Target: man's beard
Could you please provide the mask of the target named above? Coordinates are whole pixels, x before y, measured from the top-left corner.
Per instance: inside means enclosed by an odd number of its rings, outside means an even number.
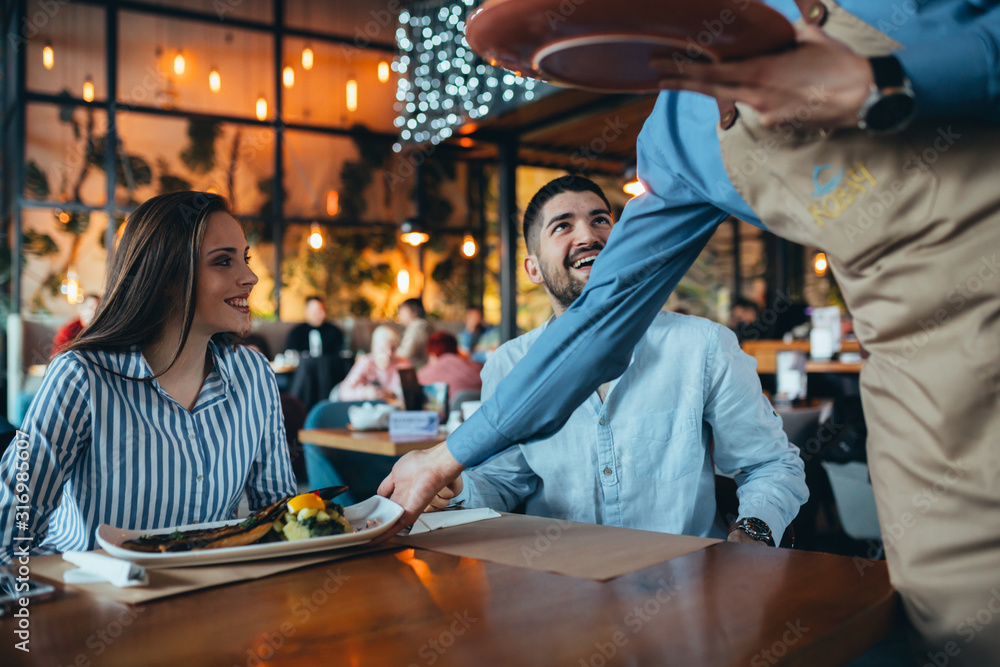
[[[584,253],[595,249],[599,251],[603,249],[604,245],[597,245],[590,248],[582,249],[569,257],[562,266],[551,266],[545,262],[540,262],[540,267],[544,283],[549,292],[564,309],[568,309],[581,293],[588,282],[571,273],[569,265],[574,262]]]

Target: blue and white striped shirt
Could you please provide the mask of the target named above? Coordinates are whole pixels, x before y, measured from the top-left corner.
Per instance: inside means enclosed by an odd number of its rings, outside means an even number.
[[[138,348],[125,352],[71,352],[57,356],[48,368],[42,386],[28,410],[21,430],[0,461],[0,560],[9,559],[17,546],[29,544],[33,553],[95,549],[95,528],[103,523],[131,529],[153,529],[234,518],[244,489],[254,510],[295,492],[276,380],[263,355],[247,348],[209,344],[214,364],[191,411],[186,410],[154,381],[143,382],[121,378],[100,366],[137,378],[154,375]]]

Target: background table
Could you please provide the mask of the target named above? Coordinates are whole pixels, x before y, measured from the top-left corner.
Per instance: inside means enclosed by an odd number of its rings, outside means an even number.
[[[445,440],[447,436],[441,435],[430,438],[419,437],[390,439],[388,431],[358,431],[342,428],[325,428],[300,430],[298,434],[299,442],[338,449],[393,456],[400,456],[411,451],[429,448]]]
[[[729,666],[753,664],[840,665],[886,635],[898,620],[898,603],[883,563],[723,542],[604,583],[411,548],[371,554],[270,577],[130,607],[97,597],[63,591],[57,600],[31,605],[31,655],[13,650],[15,618],[0,619],[0,664],[85,665],[189,665],[553,665],[656,664]]]

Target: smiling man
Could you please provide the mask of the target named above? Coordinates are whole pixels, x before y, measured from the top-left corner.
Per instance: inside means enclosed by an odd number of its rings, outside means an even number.
[[[725,327],[701,318],[661,312],[635,348],[628,368],[620,377],[600,386],[572,415],[564,427],[548,438],[511,447],[486,463],[463,473],[431,503],[438,508],[454,502],[509,511],[523,503],[528,514],[672,533],[722,537],[722,527],[712,524],[716,514],[714,466],[737,479],[740,512],[729,533],[729,540],[767,544],[776,543],[808,495],[802,463],[797,448],[789,444],[777,416],[762,393],[753,360],[740,351],[734,335]],[[535,195],[525,212],[523,230],[528,253],[523,266],[532,283],[544,285],[557,319],[580,295],[614,224],[607,199],[597,184],[577,175],[554,179]],[[527,352],[549,323],[501,346],[483,368],[483,397],[488,398],[502,379]]]

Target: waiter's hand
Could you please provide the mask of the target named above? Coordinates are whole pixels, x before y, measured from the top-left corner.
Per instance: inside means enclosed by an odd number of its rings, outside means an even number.
[[[679,65],[673,58],[656,58],[651,61],[652,66],[662,72],[661,87],[699,92],[713,97],[745,103],[757,111],[763,124],[770,126],[792,124],[796,127],[819,128],[856,127],[858,123],[857,113],[875,81],[869,62],[842,43],[827,36],[816,26],[805,26],[798,31],[796,47],[782,54],[762,56],[726,63],[683,62]]]
[[[383,536],[387,538],[402,529],[413,525],[419,516],[442,489],[449,485],[465,469],[454,459],[446,445],[446,441],[426,450],[409,452],[397,461],[390,474],[381,484],[378,489],[378,494],[396,502],[404,508],[404,512],[393,528]]]
[[[753,544],[761,546],[769,546],[765,542],[753,539],[749,534],[742,530],[735,530],[730,532],[727,538],[727,541],[732,542],[736,542],[749,544]]]
[[[425,512],[430,512],[442,510],[449,506],[454,498],[461,493],[464,485],[461,474],[449,484],[438,492],[436,496],[431,500],[430,504],[426,507]]]

